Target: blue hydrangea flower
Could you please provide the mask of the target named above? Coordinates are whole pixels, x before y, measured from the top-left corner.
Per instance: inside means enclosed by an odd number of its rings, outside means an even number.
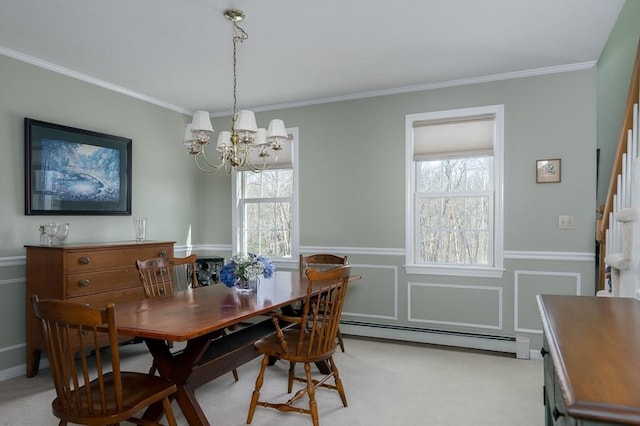
[[[228,263],[223,266],[219,273],[221,281],[228,287],[233,287],[238,280],[249,280],[261,276],[268,278],[272,278],[275,269],[273,264],[266,256],[249,253],[245,255],[239,254],[232,256]]]

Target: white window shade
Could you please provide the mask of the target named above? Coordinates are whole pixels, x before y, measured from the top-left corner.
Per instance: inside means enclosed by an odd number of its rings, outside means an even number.
[[[413,152],[415,161],[427,160],[437,158],[476,155],[492,155],[494,143],[494,114],[451,120],[438,120],[415,122],[413,128]]]

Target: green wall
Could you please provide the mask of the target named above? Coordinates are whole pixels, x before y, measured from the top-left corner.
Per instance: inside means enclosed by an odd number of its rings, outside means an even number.
[[[495,342],[482,336],[496,337],[504,350],[514,350],[514,337],[530,337],[532,352],[541,345],[541,330],[534,299],[538,293],[592,294],[594,290],[594,235],[596,200],[596,148],[601,145],[602,121],[619,121],[614,112],[604,107],[602,90],[629,65],[620,59],[634,56],[628,45],[637,43],[637,29],[632,29],[627,15],[637,13],[638,1],[628,1],[597,68],[341,102],[257,113],[260,123],[278,117],[299,130],[300,190],[300,240],[302,252],[327,250],[348,255],[362,281],[350,288],[345,308],[345,331],[366,335],[478,347]],[[188,116],[0,55],[0,379],[20,374],[24,367],[24,244],[38,243],[38,224],[48,220],[71,222],[70,242],[132,240],[133,228],[130,216],[24,216],[23,120],[27,117],[133,138],[133,215],[149,216],[148,238],[175,240],[179,248],[192,245],[229,255],[231,240],[230,176],[197,172],[180,141]],[[404,119],[406,114],[504,103],[505,107],[504,224],[505,272],[500,279],[419,275],[404,273],[405,151]],[[558,184],[535,184],[535,159],[562,158],[562,182]],[[575,230],[558,230],[558,215],[575,215]],[[611,104],[625,104],[624,96],[608,93]],[[450,332],[453,340],[441,339],[432,330]],[[215,119],[214,128],[228,127],[228,119]],[[460,333],[477,336],[460,340]]]
[[[183,245],[189,229],[195,220],[191,211],[198,201],[197,192],[192,191],[193,183],[197,175],[181,143],[186,117],[179,113],[163,108],[0,55],[0,147],[2,154],[0,161],[0,191],[2,198],[0,205],[0,242],[0,256],[24,255],[23,245],[39,243],[38,225],[49,220],[71,222],[71,227],[68,242],[131,240],[134,236],[131,216],[24,216],[24,155],[23,118],[26,117],[126,137],[132,139],[132,215],[149,217],[148,238],[153,239],[172,239]],[[180,202],[175,202],[175,194],[179,194]]]
[[[289,127],[299,127],[300,199],[301,245],[404,248],[405,180],[405,114],[497,104],[505,104],[505,250],[516,250],[593,252],[595,181],[595,69],[580,71],[334,103],[257,114],[259,121],[267,122],[272,117],[282,117]],[[562,184],[535,184],[535,159],[562,158]],[[562,213],[576,216],[576,231],[557,231],[557,219]]]
[[[601,151],[600,168],[600,175],[598,185],[598,205],[605,204],[614,159],[620,135],[634,60],[640,37],[640,0],[627,0],[624,5],[614,28],[598,61],[597,144]]]
[[[350,288],[343,318],[352,323],[342,327],[350,333],[458,345],[456,336],[435,336],[432,330],[488,335],[513,339],[520,335],[530,337],[532,350],[541,345],[541,332],[534,295],[544,292],[564,294],[594,294],[594,231],[596,142],[596,73],[593,69],[296,108],[258,114],[259,122],[280,116],[290,127],[299,127],[301,247],[308,252],[329,248],[336,252],[348,254],[356,272],[364,277],[363,282]],[[505,271],[500,279],[418,275],[407,275],[404,270],[405,166],[405,114],[488,105],[505,104],[505,177],[504,181]],[[535,184],[535,160],[545,158],[562,158],[562,182],[558,184]],[[574,215],[576,226],[575,230],[558,230],[558,215]],[[501,345],[487,347],[481,343],[474,347],[495,348]],[[469,340],[461,345],[477,345]]]

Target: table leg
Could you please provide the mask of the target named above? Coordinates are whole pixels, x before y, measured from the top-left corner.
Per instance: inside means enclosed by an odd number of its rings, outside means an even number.
[[[194,389],[188,386],[177,386],[176,400],[182,411],[189,425],[197,425],[208,426],[209,423],[204,412],[196,399],[194,392]]]
[[[187,383],[195,365],[199,360],[211,342],[211,336],[202,336],[190,340],[184,350],[171,353],[165,341],[154,339],[144,339],[154,359],[159,374],[173,381],[177,385],[176,400],[190,426],[206,426],[210,423],[195,397],[194,391]],[[158,421],[162,415],[163,409],[161,404],[153,404],[145,413],[143,417],[145,420]]]
[[[315,363],[320,373],[327,375],[328,374],[332,371],[329,365],[326,361],[319,361]]]

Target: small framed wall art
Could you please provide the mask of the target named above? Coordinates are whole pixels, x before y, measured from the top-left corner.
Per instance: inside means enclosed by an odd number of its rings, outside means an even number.
[[[557,183],[561,182],[561,159],[547,159],[543,160],[536,160],[536,183]]]

